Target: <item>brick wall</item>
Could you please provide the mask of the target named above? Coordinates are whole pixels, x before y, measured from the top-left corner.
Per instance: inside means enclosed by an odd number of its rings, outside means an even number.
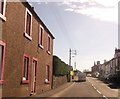
[[[29,96],[31,92],[30,91],[31,83],[31,79],[30,77],[30,82],[27,84],[23,84],[21,83],[22,75],[23,56],[25,54],[26,54],[30,56],[30,76],[32,73],[32,59],[33,57],[37,58],[38,62],[37,70],[36,89],[36,94],[39,94],[43,92],[44,91],[49,90],[51,89],[52,77],[52,63],[53,45],[53,38],[50,34],[51,38],[51,54],[48,54],[47,51],[47,41],[48,31],[45,27],[44,38],[44,45],[43,43],[44,49],[42,49],[39,47],[38,46],[38,37],[39,25],[44,23],[37,19],[35,15],[33,12],[32,23],[32,39],[31,41],[27,39],[24,35],[25,25],[25,13],[27,5],[20,2],[7,2],[6,9],[6,21],[2,21],[2,37],[0,40],[4,41],[6,44],[5,62],[4,71],[4,82],[2,86],[2,95],[5,96]],[[45,80],[46,66],[49,65],[50,67],[50,84],[45,84]]]

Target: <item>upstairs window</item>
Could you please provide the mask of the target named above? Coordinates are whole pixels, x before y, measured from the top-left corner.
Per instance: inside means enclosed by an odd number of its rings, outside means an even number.
[[[23,62],[22,75],[22,83],[28,83],[29,81],[29,70],[30,60],[29,56],[25,55],[23,57]]]
[[[32,15],[30,11],[26,8],[25,22],[25,37],[26,37],[30,40],[32,40]]]
[[[0,0],[0,18],[1,18],[6,21],[5,12],[6,0]]]
[[[5,43],[1,41],[0,42],[0,84],[2,84],[4,80],[3,81],[4,68],[4,64],[5,52]]]
[[[0,12],[3,16],[3,10],[4,4],[4,0],[0,0]]]
[[[51,39],[50,41],[50,36],[48,34],[48,40],[47,51],[50,55],[51,54],[50,49]]]
[[[40,24],[39,33],[39,47],[43,48],[43,43],[44,33],[44,29]]]

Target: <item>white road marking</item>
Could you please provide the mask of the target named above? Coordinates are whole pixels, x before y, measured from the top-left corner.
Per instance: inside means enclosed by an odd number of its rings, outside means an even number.
[[[93,83],[92,86],[94,86]]]
[[[99,90],[95,90],[100,94],[102,94]]]
[[[106,97],[104,94],[103,97]]]
[[[94,86],[93,87],[96,91],[96,87]]]
[[[104,95],[102,96],[106,99],[109,99]]]
[[[89,79],[87,77],[88,82],[90,82],[91,83]]]
[[[88,80],[91,84],[94,89],[106,99],[109,99],[98,90],[96,88],[93,84],[94,83],[90,82],[89,78]]]

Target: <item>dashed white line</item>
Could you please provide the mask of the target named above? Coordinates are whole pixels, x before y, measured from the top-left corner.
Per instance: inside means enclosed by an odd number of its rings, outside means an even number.
[[[102,96],[106,99],[109,99],[104,95]]]
[[[89,79],[87,77],[88,82],[90,82],[91,83]]]
[[[96,87],[93,86],[93,87],[96,91]]]
[[[104,97],[102,98],[109,99],[104,95],[98,90],[96,88],[89,79],[88,80],[91,84],[94,89],[100,94]]]
[[[100,94],[102,94],[99,90],[95,90]]]
[[[103,95],[103,97],[107,97],[105,96]]]

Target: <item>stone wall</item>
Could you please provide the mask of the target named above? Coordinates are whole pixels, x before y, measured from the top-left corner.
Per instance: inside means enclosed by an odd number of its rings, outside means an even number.
[[[57,77],[53,76],[53,88],[56,88],[62,85],[63,84],[67,83],[67,76],[61,76]]]

